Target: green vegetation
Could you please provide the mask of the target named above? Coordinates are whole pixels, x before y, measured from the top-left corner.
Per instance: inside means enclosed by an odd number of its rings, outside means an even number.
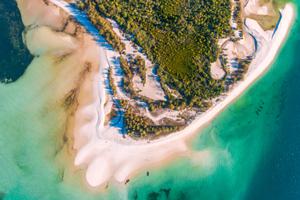
[[[239,81],[244,79],[244,76],[246,72],[247,72],[252,59],[252,57],[250,56],[245,59],[238,59],[238,61],[237,61],[239,64],[239,68],[236,72],[236,79]]]
[[[137,70],[141,78],[143,85],[146,83],[146,71],[147,71],[146,67],[145,60],[139,56],[138,56],[134,59],[134,63],[133,63],[137,68]]]
[[[120,39],[117,35],[113,30],[113,28],[110,22],[100,15],[98,13],[95,7],[95,3],[92,3],[92,1],[89,1],[89,5],[87,11],[87,13],[91,21],[96,27],[99,31],[99,33],[105,37],[105,38],[113,47],[115,49],[121,53],[125,49],[125,45],[122,43]],[[83,9],[85,8],[85,4],[81,2],[80,1],[79,6],[82,10]]]
[[[143,48],[149,59],[158,64],[162,82],[179,91],[189,105],[194,98],[205,100],[218,96],[223,90],[223,84],[224,80],[219,81],[213,80],[210,76],[209,67],[210,63],[215,61],[219,52],[217,43],[217,39],[227,36],[231,33],[229,22],[231,15],[230,4],[230,0],[172,0],[158,1],[150,0],[146,1],[142,0],[128,0],[130,1],[116,0],[107,1],[101,0],[88,0],[83,2],[80,8],[86,11],[90,17],[92,22],[97,25],[97,18],[109,17],[118,22],[124,31],[133,35],[136,42]]]
[[[156,0],[109,0],[86,0],[78,2],[78,7],[87,13],[92,23],[98,28],[100,32],[115,49],[121,53],[120,62],[125,74],[124,79],[124,89],[135,99],[141,99],[148,104],[150,111],[161,108],[178,109],[183,109],[187,107],[194,107],[204,111],[211,105],[210,100],[219,95],[224,91],[225,80],[214,80],[210,75],[210,63],[215,62],[221,52],[217,43],[218,39],[232,35],[232,31],[229,23],[231,16],[231,5],[230,0],[164,0],[160,1]],[[139,74],[144,84],[146,80],[146,70],[145,61],[141,58],[137,57],[130,60],[124,49],[124,45],[113,31],[112,26],[106,18],[110,18],[114,20],[119,24],[122,31],[133,36],[131,39],[137,44],[142,47],[144,52],[151,61],[159,66],[158,71],[162,87],[167,97],[167,101],[152,101],[137,94],[134,89],[132,83],[132,79],[135,72]],[[169,132],[165,129],[173,129],[174,127],[154,127],[149,120],[137,114],[134,109],[127,105],[125,112],[125,116],[128,133],[137,136],[144,136],[145,133],[151,134],[155,132]],[[170,89],[178,92],[182,98],[178,99],[173,96]]]
[[[18,8],[16,2],[17,1],[0,1],[0,25],[2,28],[0,32],[0,82],[7,83],[15,81],[22,76],[28,66],[33,58],[33,57],[30,53],[25,45],[22,40],[22,33],[25,27],[24,26],[19,12],[17,12]]]
[[[123,68],[124,74],[124,88],[126,92],[134,96],[135,95],[135,91],[133,87],[132,81],[133,77],[133,74],[130,68],[130,66],[126,59],[121,56],[120,59],[120,63],[122,70]]]
[[[108,69],[109,84],[113,94],[114,95],[118,94],[117,93],[117,88],[115,84],[114,85],[113,72],[111,68]]]
[[[128,135],[134,138],[139,138],[143,137],[152,138],[156,137],[176,131],[180,129],[180,126],[172,125],[156,125],[149,119],[140,115],[136,113],[138,113],[127,101],[123,100],[122,99],[121,104],[125,111],[125,115],[124,117],[126,125],[126,127]]]
[[[234,0],[234,4],[235,4],[233,12],[233,21],[237,23],[237,29],[241,31],[241,36],[243,33],[243,22],[241,14],[241,4],[240,0]]]

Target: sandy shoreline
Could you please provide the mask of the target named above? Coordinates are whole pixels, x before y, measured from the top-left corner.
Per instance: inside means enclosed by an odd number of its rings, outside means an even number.
[[[140,170],[147,169],[167,161],[176,156],[189,153],[189,149],[187,145],[187,139],[198,133],[199,129],[208,123],[237,98],[257,79],[269,68],[273,62],[288,34],[295,17],[295,10],[292,4],[287,4],[282,11],[282,18],[276,32],[270,41],[264,44],[251,64],[251,70],[244,80],[237,85],[227,94],[225,98],[210,109],[198,117],[187,127],[183,130],[153,141],[143,141],[124,143],[118,142],[122,139],[106,139],[100,136],[105,131],[110,132],[98,124],[103,122],[103,107],[96,114],[95,110],[99,109],[99,99],[102,105],[105,98],[105,92],[103,87],[99,87],[97,81],[93,81],[94,87],[94,92],[98,94],[94,100],[94,104],[85,105],[80,109],[86,109],[90,110],[89,114],[83,113],[77,119],[80,126],[76,132],[75,139],[77,154],[75,161],[75,165],[87,168],[86,179],[89,185],[93,187],[104,185],[112,179],[114,179],[118,182],[123,183]],[[101,59],[99,71],[100,75],[107,64],[103,57],[106,50],[100,46]],[[70,13],[71,12],[68,8],[66,4],[59,0],[52,0],[50,1]],[[83,123],[87,116],[94,119]]]

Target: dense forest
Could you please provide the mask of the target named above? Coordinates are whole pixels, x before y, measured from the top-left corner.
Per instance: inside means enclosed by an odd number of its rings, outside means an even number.
[[[81,2],[79,7],[87,12],[91,18],[108,17],[113,19],[118,22],[125,32],[132,34],[138,44],[142,47],[149,58],[160,66],[159,71],[163,82],[176,89],[184,96],[188,103],[192,102],[192,98],[208,99],[219,95],[222,90],[222,81],[216,81],[211,78],[209,72],[209,65],[217,59],[218,52],[217,39],[228,36],[231,32],[229,22],[231,13],[229,0],[167,0],[163,1],[147,0],[130,0],[126,1],[120,0],[87,0]]]
[[[131,35],[131,39],[142,48],[144,52],[151,61],[159,66],[158,71],[163,89],[167,95],[167,102],[155,102],[148,106],[153,110],[157,107],[180,108],[188,106],[198,108],[204,110],[210,105],[209,100],[221,94],[224,90],[225,80],[214,80],[210,75],[210,63],[215,62],[219,55],[220,51],[217,43],[218,39],[227,37],[233,34],[229,23],[231,16],[231,5],[230,0],[166,0],[162,1],[154,0],[109,0],[86,0],[78,2],[78,6],[81,10],[85,11],[94,25],[98,28],[100,32],[115,49],[124,55],[124,47],[114,33],[110,24],[107,24],[106,18],[110,18],[116,21],[124,32]],[[126,60],[121,56],[121,65],[125,73],[125,87],[129,91],[133,91],[131,83],[132,74],[130,68],[126,63]],[[183,99],[176,99],[170,93],[168,88],[175,90],[180,93]],[[145,79],[145,70],[141,67],[140,73],[144,84]],[[143,63],[139,62],[139,65],[143,66]]]
[[[18,9],[16,1],[12,0],[7,1],[0,1],[0,26],[3,27],[0,32],[0,82],[5,83],[16,81],[25,71],[27,67],[30,63],[33,57],[29,52],[22,40],[22,33],[25,27],[24,26],[19,12],[16,12]]]

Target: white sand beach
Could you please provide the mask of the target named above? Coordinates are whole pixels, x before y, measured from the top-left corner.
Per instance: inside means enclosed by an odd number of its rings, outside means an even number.
[[[99,72],[92,81],[84,82],[85,86],[81,90],[81,98],[87,100],[87,96],[83,95],[92,91],[93,95],[89,95],[90,100],[85,103],[81,102],[75,117],[74,140],[75,142],[74,147],[77,153],[75,160],[75,165],[86,169],[86,180],[89,185],[93,187],[105,186],[109,181],[113,180],[123,184],[136,174],[141,170],[150,169],[171,160],[173,158],[190,154],[187,141],[190,137],[198,134],[200,129],[208,123],[239,96],[257,79],[270,67],[286,38],[293,23],[295,15],[295,10],[292,4],[287,4],[281,12],[282,16],[280,23],[274,35],[262,31],[254,20],[247,20],[246,23],[248,28],[260,43],[255,57],[250,66],[249,71],[244,80],[227,93],[223,100],[218,102],[210,109],[201,115],[183,130],[153,141],[148,141],[144,140],[136,141],[128,138],[124,139],[121,135],[116,134],[116,129],[104,126],[104,106],[106,99],[104,84],[102,79],[103,71],[108,65],[105,55],[106,49],[100,45],[100,61]],[[60,0],[51,0],[51,2],[62,8],[70,14],[73,14],[66,3]]]

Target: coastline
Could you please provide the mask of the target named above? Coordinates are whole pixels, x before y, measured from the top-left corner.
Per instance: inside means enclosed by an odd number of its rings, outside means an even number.
[[[26,112],[31,113],[32,117],[28,117],[28,128],[31,127],[33,122],[38,127],[33,135],[41,134],[50,134],[44,137],[51,138],[51,143],[45,146],[50,157],[44,160],[55,162],[55,169],[59,169],[59,179],[70,183],[77,179],[76,174],[82,174],[74,164],[75,153],[73,145],[73,130],[75,126],[73,119],[78,103],[83,104],[91,103],[98,94],[94,95],[92,91],[99,91],[91,87],[91,82],[95,81],[99,83],[96,74],[99,74],[99,49],[91,36],[84,31],[79,25],[69,18],[68,14],[59,8],[39,0],[17,0],[18,7],[22,17],[22,21],[27,31],[24,32],[24,40],[30,52],[35,56],[26,73],[22,78],[12,85],[10,89],[19,87],[27,95],[20,95],[24,100],[23,106],[28,100],[24,110],[24,117]],[[77,95],[84,95],[79,102],[75,101]],[[81,90],[90,90],[84,94],[78,92]],[[22,114],[23,109],[17,111],[17,115]],[[29,120],[39,118],[30,123]],[[33,7],[37,12],[32,12]],[[39,149],[44,154],[44,149]],[[66,170],[61,170],[61,167],[66,168]],[[39,141],[34,138],[33,142]]]
[[[295,10],[292,4],[287,4],[282,12],[282,18],[277,30],[269,44],[264,46],[250,65],[255,65],[253,70],[246,76],[244,80],[237,85],[227,94],[225,98],[210,109],[196,118],[194,121],[183,130],[153,141],[138,141],[133,144],[120,143],[116,141],[109,140],[98,137],[98,133],[105,130],[98,127],[99,122],[93,122],[82,124],[86,130],[79,129],[89,140],[74,148],[78,151],[75,161],[75,165],[87,168],[86,179],[90,186],[95,187],[104,184],[113,178],[117,180],[117,182],[124,183],[139,170],[163,164],[179,154],[183,154],[188,153],[187,139],[197,134],[199,130],[214,118],[231,103],[235,101],[252,83],[263,75],[266,70],[270,67],[284,42],[287,37],[295,16]],[[94,100],[99,103],[99,98],[106,98],[98,93],[98,97]],[[96,116],[94,111],[93,118],[97,117],[98,121],[100,116],[99,111]],[[97,103],[93,107],[86,105],[86,107],[97,109]],[[63,6],[56,4],[57,0],[50,1],[58,6]],[[100,92],[104,95],[103,89]],[[96,80],[93,84],[97,85]],[[67,11],[68,9],[63,9]]]
[[[252,61],[250,66],[256,65],[252,71],[246,75],[245,79],[236,85],[232,90],[227,93],[225,98],[207,111],[195,119],[187,128],[182,131],[169,135],[174,137],[174,134],[181,134],[179,135],[187,134],[201,128],[204,125],[209,122],[213,119],[224,109],[241,95],[242,95],[245,90],[265,73],[273,63],[282,46],[285,42],[287,38],[295,18],[295,9],[292,3],[285,4],[283,18],[278,26],[278,28],[273,37],[270,44],[264,46],[259,55]],[[167,136],[161,139],[167,139]]]

